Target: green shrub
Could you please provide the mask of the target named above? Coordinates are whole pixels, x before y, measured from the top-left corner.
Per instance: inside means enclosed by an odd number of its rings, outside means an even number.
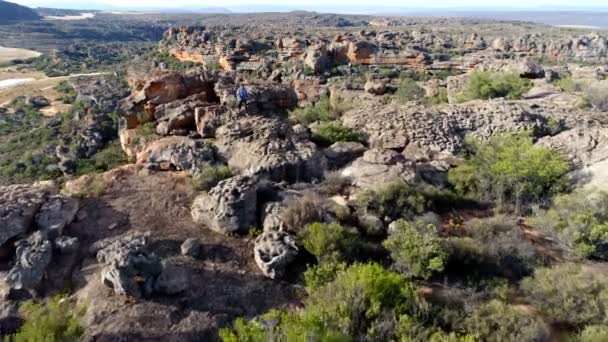
[[[395,93],[397,100],[401,103],[405,103],[410,101],[421,100],[425,95],[425,90],[418,86],[415,80],[411,78],[404,78],[400,83],[396,92]]]
[[[354,129],[343,126],[342,124],[336,121],[332,121],[328,122],[324,122],[320,123],[318,127],[316,127],[313,133],[312,140],[318,143],[326,145],[330,145],[337,142],[348,142],[352,141],[356,142],[362,140],[362,135]]]
[[[568,76],[569,77],[563,77],[559,79],[556,83],[556,85],[564,91],[570,93],[572,93],[582,91],[582,84],[583,83],[574,81],[572,77]]]
[[[225,179],[230,178],[232,174],[229,168],[223,165],[219,166],[208,165],[204,167],[200,170],[195,173],[192,178],[195,189],[202,191],[207,191],[216,186],[220,182]]]
[[[314,290],[319,288],[324,285],[333,281],[336,277],[339,272],[343,271],[347,268],[347,264],[342,262],[335,262],[330,261],[326,262],[323,262],[317,265],[308,268],[304,273],[305,284],[309,290]]]
[[[82,175],[95,172],[104,172],[128,163],[127,157],[122,148],[119,140],[114,140],[103,149],[98,152],[90,159],[79,159],[77,162],[76,175]]]
[[[604,325],[591,325],[586,327],[578,336],[578,341],[583,342],[593,342],[608,341],[608,326]]]
[[[608,193],[602,192],[592,194],[580,191],[572,194],[557,196],[554,200],[552,207],[532,220],[533,224],[557,233],[560,239],[573,248],[577,254],[586,258],[590,257],[608,260]]]
[[[514,205],[516,210],[520,210],[530,204],[544,202],[565,189],[566,185],[565,175],[569,170],[569,166],[566,160],[555,151],[547,148],[534,146],[532,139],[529,134],[521,134],[513,135],[502,135],[494,136],[484,143],[474,140],[468,140],[468,144],[473,151],[464,164],[449,171],[448,179],[458,193],[483,201],[493,201],[501,208],[509,204]]]
[[[55,89],[59,94],[60,92],[60,97],[63,103],[69,104],[73,104],[76,100],[78,94],[77,93],[75,89],[66,81],[61,81],[58,85],[54,87],[54,91]]]
[[[385,270],[382,266],[375,264],[356,264],[343,271],[339,271],[333,281],[322,286],[311,290],[305,302],[305,308],[294,313],[283,311],[272,311],[267,314],[247,322],[237,319],[233,329],[223,329],[219,335],[225,341],[361,341],[365,340],[374,341],[398,340],[400,337],[395,326],[406,326],[404,334],[410,332],[410,328],[416,324],[416,319],[422,308],[414,286],[398,274]],[[404,342],[407,336],[402,336]]]
[[[3,341],[10,342],[60,342],[79,341],[84,331],[80,325],[78,319],[84,312],[84,308],[75,308],[73,303],[67,298],[63,296],[55,296],[46,303],[37,303],[29,301],[20,306],[25,318],[25,323],[15,335],[5,337]]]
[[[606,321],[606,304],[608,300],[608,279],[605,274],[589,267],[568,263],[548,268],[537,269],[533,277],[525,278],[520,285],[531,304],[543,312],[545,316],[553,322],[571,324],[579,327],[591,324],[599,324]]]
[[[540,256],[536,254],[536,249],[523,234],[517,225],[517,219],[513,217],[499,215],[493,217],[471,220],[465,225],[465,229],[468,234],[480,244],[482,256],[480,259],[490,264],[493,270],[490,274],[498,276],[510,276],[508,277],[519,279],[530,274],[535,267],[542,263]]]
[[[463,101],[467,101],[475,99],[488,99],[502,97],[510,99],[518,99],[532,87],[531,81],[527,79],[521,78],[516,74],[492,72],[488,71],[476,71],[470,77],[465,88],[461,94],[459,100]]]
[[[347,238],[347,234],[343,227],[336,223],[320,223],[318,222],[307,225],[304,229],[303,244],[308,251],[322,261],[336,261],[341,259],[345,241]]]
[[[430,98],[430,102],[435,105],[438,105],[448,103],[448,94],[447,89],[442,87],[443,88],[439,88],[439,89],[435,95]]]
[[[447,258],[447,254],[442,245],[442,241],[437,235],[437,231],[435,226],[420,221],[410,222],[403,220],[396,221],[396,231],[385,240],[384,245],[390,253],[392,258],[399,267],[404,267],[407,273],[420,278],[427,279],[435,273],[443,271]]]
[[[416,188],[401,180],[395,180],[377,190],[367,190],[357,195],[356,204],[358,210],[370,212],[382,218],[388,217],[391,221],[400,218],[410,219],[414,216],[423,213],[428,206],[428,202],[423,194],[420,193]]]
[[[342,98],[336,95],[331,97],[323,96],[315,103],[306,107],[293,110],[289,115],[292,120],[306,126],[318,121],[322,122],[329,121],[333,121],[339,118],[349,107]]]
[[[510,305],[501,302],[497,300],[493,300],[478,307],[466,318],[465,325],[468,332],[476,336],[478,340],[490,342],[515,341],[542,341],[548,339],[548,328],[540,319],[519,310]]]

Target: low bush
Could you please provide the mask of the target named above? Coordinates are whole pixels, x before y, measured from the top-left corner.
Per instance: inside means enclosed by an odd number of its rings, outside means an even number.
[[[412,101],[421,100],[425,95],[425,90],[418,86],[415,80],[411,78],[403,78],[400,83],[395,94],[397,100],[401,103],[406,103]]]
[[[398,274],[386,270],[378,264],[356,264],[343,271],[339,271],[333,281],[311,291],[305,302],[305,308],[293,313],[285,311],[273,311],[263,316],[250,321],[236,320],[233,329],[223,329],[219,335],[225,341],[372,341],[407,340],[418,323],[417,317],[423,309],[416,292],[415,286]]]
[[[307,126],[315,122],[333,121],[339,118],[350,106],[341,98],[337,95],[333,95],[332,97],[324,96],[320,98],[317,102],[311,105],[293,110],[289,115],[292,120],[301,124]]]
[[[521,286],[530,303],[540,310],[550,320],[555,323],[569,324],[578,327],[593,324],[600,324],[606,320],[606,312],[607,308],[605,304],[608,300],[608,280],[605,274],[586,266],[576,264],[566,263],[549,268],[537,269],[532,277],[527,278],[522,281]]]
[[[320,144],[326,145],[330,145],[339,142],[357,142],[363,140],[362,134],[355,130],[351,128],[343,126],[342,124],[336,121],[329,121],[320,123],[313,132],[312,140]]]
[[[465,321],[465,325],[468,332],[476,337],[478,340],[490,342],[515,341],[543,341],[548,338],[549,332],[547,325],[539,318],[519,310],[508,304],[503,303],[497,300],[492,300],[479,306],[469,315]]]
[[[596,258],[608,260],[608,193],[602,192],[592,194],[582,191],[556,197],[551,208],[532,219],[532,223],[551,232],[555,232],[561,240],[574,249],[577,254],[586,258]]]
[[[396,180],[377,190],[367,190],[357,195],[356,202],[357,211],[370,212],[381,218],[389,218],[390,221],[400,218],[410,219],[417,215],[422,214],[428,206],[428,202],[424,195],[419,192],[415,187],[401,180]]]
[[[384,245],[390,253],[392,258],[398,267],[405,270],[406,273],[415,277],[427,279],[435,273],[443,271],[447,259],[447,255],[442,244],[442,240],[437,235],[437,230],[435,226],[420,221],[410,222],[404,220],[400,220],[395,223],[397,229],[384,241]]]
[[[320,223],[318,222],[307,225],[304,229],[302,242],[306,250],[317,257],[321,261],[337,261],[341,259],[345,248],[345,244],[348,237],[344,228],[340,225],[336,223]]]
[[[515,135],[501,135],[495,136],[484,142],[468,139],[468,144],[472,152],[464,164],[449,171],[448,179],[458,193],[483,201],[490,201],[496,203],[501,210],[511,205],[518,211],[526,208],[531,204],[539,203],[544,204],[555,195],[565,190],[567,184],[565,175],[569,170],[569,163],[557,152],[547,148],[534,146],[532,139],[529,134],[522,133]]]
[[[76,175],[82,175],[97,172],[104,172],[128,163],[127,157],[122,148],[119,140],[114,140],[101,150],[94,155],[92,159],[79,159],[77,162],[76,171]]]
[[[531,81],[520,77],[516,74],[504,73],[485,71],[477,71],[472,74],[459,98],[461,102],[477,99],[483,99],[485,100],[493,98],[504,97],[510,99],[518,99],[532,87]]]
[[[42,341],[49,342],[62,342],[79,341],[85,330],[80,326],[78,319],[84,312],[85,308],[76,308],[73,302],[63,296],[55,296],[46,303],[38,303],[31,301],[24,303],[20,308],[25,318],[25,323],[16,334],[3,338],[7,342],[38,342]]]
[[[324,216],[325,208],[324,202],[318,195],[311,193],[306,193],[305,195],[298,199],[288,203],[287,207],[281,216],[284,227],[284,229],[293,233],[298,234],[301,232],[304,227],[312,223],[322,221]]]
[[[445,104],[449,102],[448,99],[448,95],[447,88],[440,88],[439,89],[435,95],[430,98],[430,102],[434,105],[436,105]]]
[[[346,263],[340,262],[323,262],[317,265],[310,267],[308,267],[304,274],[305,283],[308,289],[313,291],[328,283],[332,282],[336,277],[339,272],[344,271],[348,267]]]
[[[193,184],[196,189],[200,191],[207,191],[216,186],[220,182],[225,179],[229,178],[233,175],[230,170],[227,166],[221,165],[208,165],[199,170],[195,172],[192,178]]]
[[[62,102],[67,104],[71,104],[75,102],[78,94],[76,90],[66,81],[61,81],[58,85],[54,87],[54,91],[55,90],[60,94],[60,98]]]

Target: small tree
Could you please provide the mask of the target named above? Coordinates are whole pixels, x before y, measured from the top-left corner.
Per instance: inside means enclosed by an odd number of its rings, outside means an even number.
[[[532,87],[531,81],[520,77],[516,74],[506,73],[501,73],[486,71],[476,71],[471,76],[464,91],[460,95],[460,101],[466,101],[476,99],[488,99],[501,97],[505,97],[509,99],[518,99]]]
[[[404,268],[410,274],[416,277],[427,279],[434,273],[443,271],[447,259],[447,255],[442,245],[442,241],[437,235],[436,228],[432,225],[427,224],[421,221],[411,222],[403,220],[398,220],[396,224],[397,231],[392,234],[385,240],[384,245],[390,252],[391,256],[397,265]]]
[[[484,142],[468,138],[467,142],[473,153],[469,156],[464,164],[450,170],[448,177],[450,182],[460,194],[484,201],[494,201],[502,208],[507,204],[513,204],[518,211],[530,204],[545,202],[556,194],[564,190],[566,186],[565,174],[570,170],[567,161],[555,151],[547,148],[534,146],[531,136],[527,132],[514,135],[497,135]]]
[[[342,258],[342,254],[343,248],[347,235],[343,227],[336,223],[317,223],[319,222],[307,225],[304,230],[303,245],[309,252],[317,257],[321,261],[336,261]]]

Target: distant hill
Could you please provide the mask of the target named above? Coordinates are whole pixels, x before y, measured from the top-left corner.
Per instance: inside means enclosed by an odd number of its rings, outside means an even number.
[[[6,1],[0,0],[0,21],[30,20],[39,20],[40,18],[36,11],[30,8]]]

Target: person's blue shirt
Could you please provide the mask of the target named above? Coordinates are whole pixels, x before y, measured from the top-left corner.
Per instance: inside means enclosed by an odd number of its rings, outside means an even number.
[[[242,84],[238,89],[237,92],[237,97],[242,101],[247,100],[248,96],[248,93],[246,89]]]

